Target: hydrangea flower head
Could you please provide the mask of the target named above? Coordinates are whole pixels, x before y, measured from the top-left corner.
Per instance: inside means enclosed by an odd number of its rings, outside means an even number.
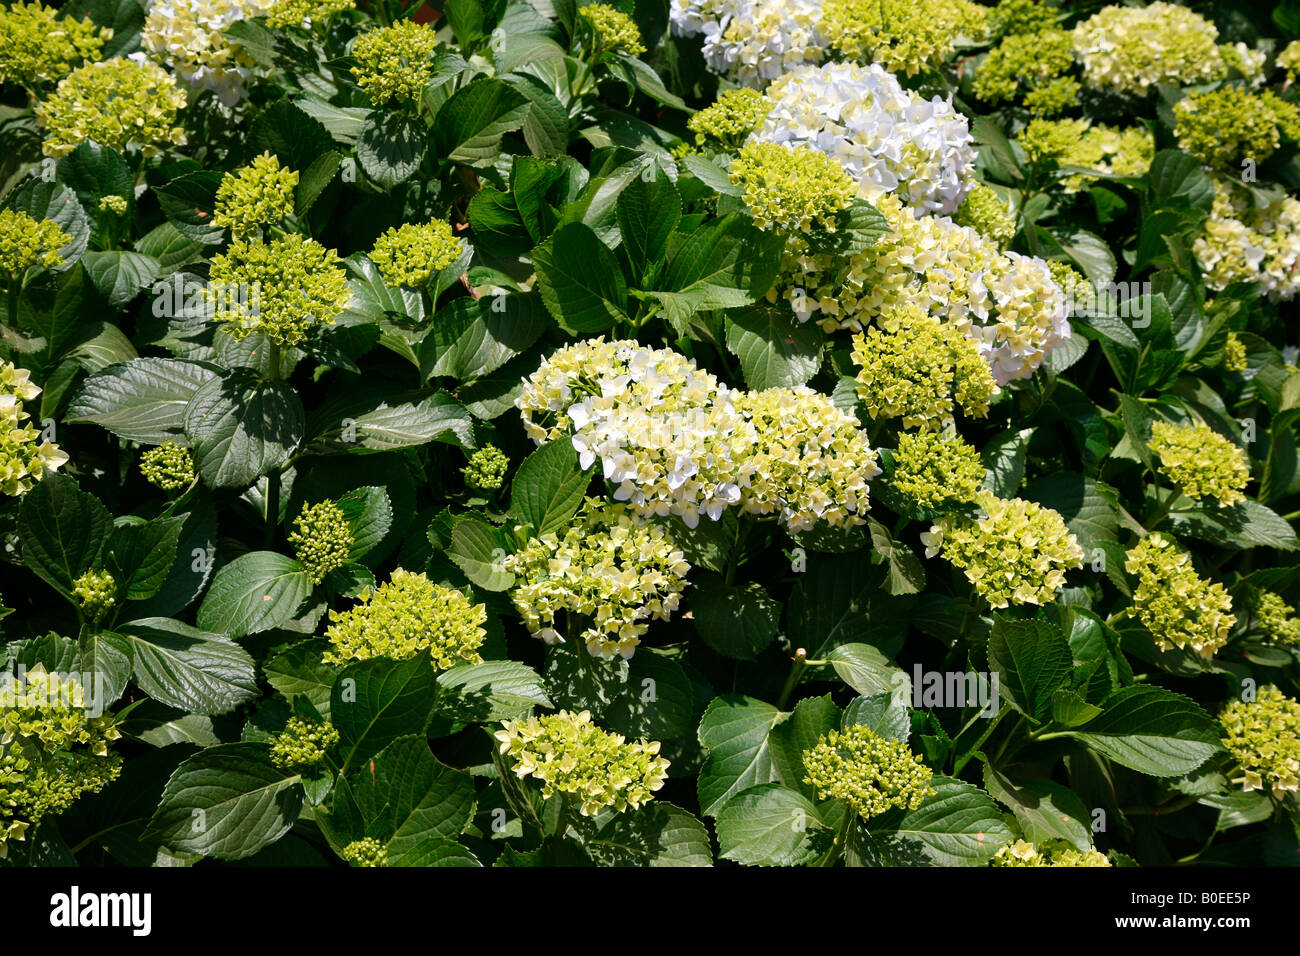
[[[1159,421],[1153,424],[1150,447],[1159,460],[1160,470],[1189,498],[1197,499],[1214,498],[1223,506],[1230,506],[1244,499],[1243,490],[1250,480],[1249,464],[1245,453],[1233,442],[1201,422],[1182,426]]]
[[[1275,686],[1267,685],[1259,689],[1256,700],[1249,702],[1235,700],[1229,703],[1218,716],[1224,731],[1223,744],[1236,761],[1242,772],[1241,782],[1244,790],[1270,790],[1276,797],[1281,798],[1300,790],[1300,703],[1286,696]]]
[[[749,135],[760,126],[767,115],[769,108],[767,101],[760,92],[746,87],[721,92],[712,105],[693,114],[688,121],[688,128],[697,134],[697,145],[703,146],[712,143],[725,150],[738,150]]]
[[[1293,40],[1277,54],[1275,61],[1277,67],[1285,72],[1288,81],[1294,81],[1300,72],[1300,40]]]
[[[1015,218],[993,189],[979,182],[974,186],[953,217],[955,223],[972,229],[1001,248],[1005,248],[1014,236],[1016,228]]]
[[[894,808],[915,809],[935,791],[929,786],[933,773],[908,747],[904,741],[880,736],[864,725],[854,724],[842,730],[833,730],[821,737],[816,745],[801,754],[806,773],[804,782],[815,788],[820,799],[832,799],[845,804],[866,820]]]
[[[72,594],[82,612],[94,623],[100,620],[117,604],[117,584],[112,574],[106,570],[89,570],[80,575],[73,583]]]
[[[1225,177],[1215,179],[1215,198],[1201,235],[1194,241],[1193,252],[1204,272],[1207,287],[1219,292],[1234,282],[1258,282],[1270,301],[1292,300],[1300,288],[1300,201],[1288,194],[1258,207],[1245,187]]]
[[[362,34],[351,49],[355,63],[351,71],[360,87],[377,104],[417,102],[433,74],[433,56],[438,44],[435,30],[411,20],[403,20],[398,23]]]
[[[151,156],[164,146],[185,144],[185,129],[176,123],[178,113],[186,104],[186,96],[169,73],[154,63],[119,57],[82,66],[62,80],[54,93],[36,107],[36,119],[45,132],[43,151],[49,157],[65,156],[83,142],[90,140],[121,152],[130,144],[139,146],[143,155]]]
[[[16,84],[30,91],[36,91],[63,78],[84,61],[94,61],[99,57],[102,47],[112,36],[112,30],[98,27],[90,21],[57,16],[57,9],[39,2],[20,1],[0,10],[0,82]]]
[[[258,331],[281,347],[300,344],[314,326],[331,323],[345,309],[351,297],[346,274],[335,251],[294,233],[265,242],[237,241],[212,259],[208,290],[217,321],[224,322],[227,334],[239,341]]]
[[[23,495],[43,478],[46,469],[56,470],[68,461],[68,455],[52,442],[41,437],[41,432],[29,422],[30,414],[23,409],[23,401],[29,401],[41,394],[41,389],[30,381],[30,372],[6,362],[0,362],[0,493],[10,496]]]
[[[141,36],[141,46],[154,59],[169,69],[191,89],[213,91],[224,106],[231,107],[247,96],[246,84],[253,75],[252,59],[224,36],[223,30],[233,23],[264,14],[274,6],[274,0],[153,0]]]
[[[73,239],[56,223],[48,219],[37,220],[25,212],[4,208],[0,213],[0,278],[7,284],[21,282],[30,270],[55,268],[65,262],[59,251]]]
[[[1093,847],[1082,852],[1065,840],[1049,840],[1038,846],[1024,840],[1018,840],[1002,847],[992,858],[989,865],[995,867],[1108,867],[1112,865],[1109,859]]]
[[[121,769],[121,758],[109,752],[109,744],[121,737],[112,715],[88,716],[91,705],[80,682],[49,672],[39,665],[18,676],[6,674],[0,682],[0,859],[7,855],[9,841],[22,841],[27,830],[35,827],[45,818],[65,811],[83,794],[98,791],[118,776]]]
[[[295,530],[287,536],[289,543],[294,547],[297,558],[313,584],[319,585],[329,573],[346,564],[355,542],[354,534],[342,508],[334,500],[326,499],[317,503],[305,506],[295,521]]]
[[[1300,644],[1300,620],[1294,608],[1275,592],[1252,585],[1247,587],[1244,599],[1244,605],[1250,616],[1251,625],[1263,633],[1269,642],[1277,646],[1289,646]]]
[[[678,36],[703,36],[702,53],[709,68],[742,86],[761,89],[769,82],[801,65],[821,63],[827,43],[818,29],[822,11],[822,0],[671,0],[669,12],[671,30]]]
[[[1133,604],[1138,620],[1150,631],[1161,650],[1190,649],[1207,660],[1225,643],[1237,618],[1231,613],[1233,602],[1222,585],[1205,580],[1194,569],[1190,555],[1171,538],[1158,531],[1147,535],[1128,552],[1125,568],[1129,574],[1137,576],[1138,584],[1133,593]]]
[[[462,241],[455,236],[449,223],[442,220],[435,220],[424,224],[406,224],[388,229],[376,239],[369,257],[389,286],[405,285],[412,288],[423,288],[438,273],[454,264],[460,257],[464,249]]]
[[[487,445],[475,451],[462,471],[462,475],[468,487],[481,492],[492,492],[502,487],[510,464],[508,456],[494,445]]]
[[[1224,67],[1217,47],[1218,31],[1211,22],[1184,6],[1158,0],[1143,7],[1113,5],[1104,8],[1078,24],[1073,31],[1075,53],[1081,63],[1085,82],[1095,89],[1123,95],[1144,95],[1158,84],[1190,85],[1219,78]]]
[[[196,474],[193,458],[189,450],[173,441],[168,441],[142,453],[140,461],[140,469],[143,476],[148,482],[165,491],[174,491],[188,486],[194,482]]]
[[[808,232],[814,229],[833,231],[836,216],[851,205],[856,189],[854,182],[842,166],[826,154],[806,143],[788,146],[761,140],[750,140],[741,148],[738,158],[731,163],[729,173],[732,182],[742,188],[744,202],[758,227],[789,232]]]
[[[872,418],[899,418],[907,428],[938,429],[953,416],[958,406],[970,417],[986,416],[990,400],[1000,390],[974,342],[957,330],[910,303],[892,307],[881,316],[877,325],[853,337],[852,360],[861,367],[856,376],[857,391]]]
[[[435,584],[423,574],[396,569],[387,583],[362,596],[360,603],[345,611],[332,611],[325,635],[331,646],[322,657],[327,663],[340,664],[380,657],[396,660],[407,660],[427,650],[435,667],[441,671],[461,663],[482,663],[478,649],[485,638],[486,607],[473,603],[460,591]]]
[[[213,218],[214,224],[229,228],[233,237],[239,239],[258,235],[263,227],[278,223],[293,211],[296,186],[299,182],[299,173],[282,167],[277,157],[269,153],[262,153],[249,164],[223,176],[217,190]]]
[[[985,29],[986,8],[969,0],[824,0],[820,28],[831,48],[847,59],[878,63],[892,73],[909,76],[939,67],[954,50],[958,37],[978,38]]]
[[[518,552],[507,556],[503,565],[519,579],[510,596],[530,632],[552,645],[566,640],[557,628],[557,616],[564,613],[585,623],[579,636],[590,654],[604,658],[631,657],[652,620],[667,620],[679,605],[690,567],[664,526],[635,515],[627,506],[591,499],[566,529],[530,539]]]
[[[753,138],[787,145],[810,144],[840,162],[856,181],[859,197],[874,203],[888,193],[896,193],[903,203],[921,212],[951,213],[957,209],[973,182],[975,152],[967,120],[950,102],[937,96],[928,100],[901,87],[896,77],[877,65],[862,67],[843,63],[799,67],[783,75],[766,91],[770,109],[762,127],[753,134]]]
[[[959,436],[948,436],[939,431],[901,432],[894,457],[895,469],[892,479],[893,488],[921,509],[936,510],[974,502],[986,475],[978,450]]]
[[[272,0],[270,9],[266,16],[267,25],[274,30],[279,30],[287,27],[311,29],[323,23],[336,14],[354,9],[354,0]]]
[[[603,3],[590,3],[578,8],[578,13],[592,32],[595,43],[593,58],[597,59],[609,54],[620,53],[635,57],[644,53],[646,49],[635,21],[629,16],[611,5]]]
[[[1021,498],[1002,499],[982,490],[975,500],[985,514],[978,518],[954,517],[940,519],[922,539],[928,559],[938,553],[963,572],[974,588],[993,608],[1030,604],[1043,605],[1053,602],[1065,582],[1066,571],[1083,567],[1083,550],[1057,511]]]
[[[589,711],[574,713],[562,710],[556,714],[506,721],[495,735],[500,742],[500,753],[511,759],[513,772],[520,778],[531,776],[540,782],[543,796],[549,797],[559,793],[573,796],[582,816],[589,816],[609,807],[618,812],[637,808],[650,801],[666,780],[669,761],[659,756],[660,744],[654,741],[629,742],[621,735],[604,731],[594,724]]]
[[[388,859],[386,845],[375,837],[368,837],[350,843],[341,850],[340,854],[341,858],[352,865],[360,867],[383,867],[387,865]]]
[[[1229,332],[1225,340],[1223,365],[1224,371],[1232,373],[1241,373],[1246,371],[1248,367],[1248,355],[1246,346],[1243,340],[1234,332]]]
[[[1179,147],[1208,165],[1223,168],[1235,168],[1243,158],[1261,163],[1280,147],[1282,133],[1292,140],[1300,138],[1300,108],[1267,90],[1257,93],[1230,84],[1211,91],[1190,93],[1174,105],[1175,133]]]
[[[294,716],[288,721],[284,730],[272,739],[270,749],[271,760],[277,766],[287,770],[308,769],[324,762],[330,749],[338,744],[340,736],[332,724],[304,717]]]
[[[1075,64],[1071,34],[1059,29],[1045,28],[1034,32],[1012,34],[1004,37],[988,54],[980,65],[974,81],[973,90],[980,99],[991,104],[1001,104],[1020,99],[1031,114],[1038,116],[1055,116],[1078,103],[1081,84],[1069,74]]]

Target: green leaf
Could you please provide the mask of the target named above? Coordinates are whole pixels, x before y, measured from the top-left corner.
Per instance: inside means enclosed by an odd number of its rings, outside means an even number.
[[[529,112],[530,102],[524,95],[510,85],[498,79],[478,79],[459,90],[439,109],[435,118],[433,132],[436,155],[463,165],[486,166],[494,162],[500,153],[503,133],[520,128]]]
[[[981,866],[1014,837],[995,804],[985,792],[974,786],[948,777],[935,776],[929,785],[936,791],[916,809],[907,812],[891,831],[872,833],[883,837],[894,855],[900,859],[928,861],[931,865],[950,866]]]
[[[303,405],[291,385],[282,381],[265,382],[249,369],[237,369],[223,379],[214,379],[201,386],[184,411],[184,430],[192,448],[197,468],[205,483],[212,487],[247,487],[263,475],[286,464],[306,432]]]
[[[112,517],[96,497],[81,490],[70,476],[50,473],[22,498],[17,524],[24,565],[65,595],[69,595],[76,580],[86,571],[102,569],[112,527]]]
[[[775,280],[784,243],[783,236],[756,229],[748,218],[735,212],[707,222],[688,234],[684,240],[671,249],[657,295],[669,320],[680,326],[695,310],[735,308],[755,303],[765,294]]]
[[[495,371],[511,359],[528,350],[552,324],[540,298],[537,294],[508,294],[479,299],[459,298],[438,313],[432,330],[420,346],[421,370],[424,377],[447,376],[463,381],[475,379]]]
[[[406,401],[386,398],[376,401],[362,397],[355,402],[336,408],[331,427],[319,434],[313,443],[325,446],[322,450],[333,452],[384,451],[413,447],[435,441],[466,447],[473,447],[472,419],[464,407],[445,391],[440,390]]]
[[[83,266],[97,289],[114,309],[123,307],[144,289],[152,285],[162,272],[160,264],[152,257],[135,252],[112,250],[108,251],[88,251],[83,258]]]
[[[910,679],[905,672],[892,663],[877,648],[866,644],[850,643],[837,646],[826,655],[839,678],[863,696],[870,696],[883,693],[897,693],[909,698],[911,694]]]
[[[514,661],[486,661],[479,664],[460,664],[437,675],[438,698],[434,709],[440,715],[467,723],[497,721],[531,715],[534,707],[550,707],[551,703],[543,689],[541,676],[527,665]]]
[[[474,584],[489,591],[505,591],[514,585],[515,576],[501,565],[507,552],[504,532],[477,516],[471,515],[461,519],[453,526],[451,543],[447,550],[447,554]]]
[[[1199,160],[1187,153],[1172,149],[1159,151],[1153,159],[1148,174],[1153,203],[1158,206],[1183,205],[1208,212],[1214,197],[1214,186]]]
[[[426,723],[436,694],[435,671],[426,654],[402,661],[376,658],[350,665],[341,672],[332,690],[330,705],[331,721],[340,733],[340,740],[346,754],[345,769],[356,766],[358,761],[374,754],[398,737],[421,733]]]
[[[769,746],[778,781],[812,800],[816,796],[811,785],[805,783],[806,770],[803,760],[803,752],[816,746],[820,738],[839,727],[841,720],[841,713],[828,694],[821,697],[806,698],[798,702],[792,713],[772,727],[769,736]]]
[[[200,628],[237,638],[275,628],[291,619],[312,591],[311,581],[297,561],[275,552],[257,551],[242,555],[218,570],[198,611],[196,621]]]
[[[852,725],[863,725],[881,736],[906,742],[910,735],[910,718],[908,710],[909,701],[894,694],[875,694],[875,695],[854,698],[845,709],[842,725],[846,728]]]
[[[615,208],[624,250],[632,267],[634,276],[644,278],[651,274],[651,269],[663,260],[669,239],[681,218],[681,200],[674,184],[655,167],[653,178],[639,177],[628,184],[618,197]]]
[[[418,170],[427,150],[426,127],[421,120],[403,113],[375,110],[362,122],[356,146],[356,157],[363,171],[384,191],[388,191],[411,177]]]
[[[354,540],[347,556],[352,561],[358,561],[380,544],[388,534],[393,521],[393,508],[383,487],[369,486],[356,489],[339,498],[336,503],[347,519]]]
[[[633,739],[671,740],[691,734],[695,712],[694,687],[680,664],[652,648],[641,647],[628,663],[625,689],[613,697],[602,716],[603,723],[613,730]]]
[[[411,865],[405,861],[422,855],[428,843],[455,839],[473,817],[475,790],[472,777],[437,762],[423,737],[405,736],[395,740],[375,755],[367,765],[353,771],[348,781],[367,836],[375,836],[386,842],[390,865]]]
[[[771,643],[777,633],[781,607],[756,581],[737,586],[727,585],[717,575],[707,575],[697,580],[690,593],[690,605],[693,612],[696,632],[709,646],[724,656],[740,660],[752,660]]]
[[[1078,728],[1061,732],[1082,742],[1096,752],[1128,768],[1157,777],[1169,777],[1191,772],[1221,749],[1215,722],[1201,707],[1188,698],[1156,686],[1136,685],[1121,689],[1104,702],[1101,714]]]
[[[154,596],[166,582],[176,558],[179,541],[187,514],[146,522],[125,524],[115,528],[110,541],[110,563],[120,596],[130,600],[142,600]]]
[[[90,225],[87,217],[72,189],[62,183],[35,178],[27,181],[11,192],[4,202],[4,207],[25,213],[35,220],[50,220],[60,227],[71,239],[57,251],[64,264],[60,269],[65,269],[78,261],[86,249],[90,234]]]
[[[698,729],[698,740],[708,754],[697,779],[700,808],[705,815],[714,816],[737,794],[753,786],[772,782],[777,778],[768,743],[769,731],[781,717],[781,711],[765,702],[738,695],[714,698],[705,711]]]
[[[109,367],[87,378],[69,407],[65,420],[69,423],[95,423],[123,439],[148,444],[158,444],[175,438],[182,432],[185,408],[204,384],[220,380],[217,372],[196,363],[172,359],[144,357]]]
[[[537,274],[538,285],[547,308],[565,330],[576,335],[601,332],[620,322],[627,322],[627,288],[621,268],[613,254],[590,227],[582,223],[569,223],[558,228],[547,241],[533,251],[532,257]]]
[[[309,169],[313,162],[331,150],[334,144],[330,134],[322,124],[302,109],[297,102],[285,97],[270,103],[256,117],[248,129],[248,147],[253,154],[268,151],[276,155],[287,168],[301,171]]]
[[[1073,472],[1057,471],[1033,481],[1022,493],[1023,498],[1037,502],[1060,513],[1070,531],[1075,534],[1088,556],[1102,543],[1117,541],[1119,519],[1115,510],[1102,493],[1105,487],[1094,480]]]
[[[540,447],[526,458],[516,473],[511,486],[511,512],[519,522],[530,525],[537,536],[555,533],[568,526],[581,505],[591,481],[591,473],[579,468],[578,456],[569,440],[556,440]]]
[[[811,861],[828,842],[829,835],[820,820],[815,806],[802,794],[776,783],[769,783],[745,790],[734,797],[717,814],[716,826],[721,857],[746,865],[777,866],[797,866]]]
[[[1069,646],[1058,628],[1043,617],[1027,620],[1017,620],[998,614],[995,618],[988,645],[989,665],[998,675],[1002,692],[1015,708],[1038,722],[1046,720],[1050,712],[1053,693],[1066,682],[1072,667],[1072,658]]]
[[[160,839],[171,851],[186,851],[228,860],[245,858],[280,839],[296,821],[303,807],[304,792],[299,779],[274,765],[265,744],[237,743],[209,747],[183,762],[169,778],[160,804],[151,821],[146,836]]]
[[[130,642],[136,684],[157,701],[190,713],[208,715],[224,714],[259,695],[255,663],[245,650],[222,637],[167,618],[145,618],[119,626],[118,633]]]
[[[263,668],[268,683],[291,702],[297,697],[306,698],[325,720],[329,718],[331,693],[337,676],[337,668],[323,662],[322,656],[328,645],[323,639],[305,641],[293,645],[267,662]]]
[[[980,453],[982,462],[987,472],[984,486],[999,497],[1008,498],[1017,496],[1025,473],[1027,450],[1035,429],[1029,428],[1003,432],[986,444]]]
[[[1171,524],[1176,533],[1206,541],[1226,548],[1244,550],[1256,547],[1267,547],[1289,552],[1300,547],[1300,542],[1291,523],[1266,506],[1250,499],[1245,499],[1228,508],[1209,503],[1191,511],[1170,515]]]
[[[637,809],[610,815],[609,821],[596,836],[584,839],[582,847],[602,866],[695,867],[712,866],[712,851],[708,832],[703,823],[690,813],[662,800],[656,800]]]
[[[925,587],[925,571],[919,559],[911,548],[893,538],[885,526],[872,518],[867,518],[873,548],[885,559],[889,571],[883,587],[890,595],[902,595],[918,593]]]
[[[726,342],[728,349],[739,358],[746,384],[751,390],[804,385],[815,375],[819,367],[822,347],[825,341],[824,333],[813,323],[799,323],[789,308],[762,305],[729,314],[726,321]]]
[[[1092,847],[1091,818],[1081,799],[1066,787],[1051,780],[1030,778],[1014,781],[995,770],[991,765],[984,764],[984,783],[991,795],[1013,811],[1027,841],[1038,844],[1054,839],[1064,839],[1080,851]]]

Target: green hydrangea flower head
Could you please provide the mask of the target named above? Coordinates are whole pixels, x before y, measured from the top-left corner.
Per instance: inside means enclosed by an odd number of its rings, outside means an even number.
[[[216,320],[224,323],[227,334],[239,341],[256,332],[264,333],[275,345],[294,346],[305,340],[309,331],[317,325],[330,324],[347,306],[351,296],[346,275],[336,252],[295,233],[264,242],[234,241],[225,252],[213,257],[209,274],[208,295]]]
[[[1173,539],[1158,531],[1147,535],[1127,553],[1125,570],[1139,579],[1133,594],[1133,606],[1140,622],[1151,632],[1159,648],[1166,651],[1189,648],[1205,659],[1211,658],[1226,642],[1236,619],[1232,612],[1232,600],[1222,585],[1205,580],[1195,571],[1190,554],[1178,546]]]
[[[351,52],[356,65],[352,67],[352,73],[361,89],[378,105],[417,102],[434,73],[433,56],[438,45],[436,30],[410,20],[403,20],[398,23],[362,34],[355,43]]]
[[[1248,353],[1244,342],[1235,332],[1229,332],[1225,343],[1224,350],[1223,368],[1227,372],[1240,374],[1248,369]]]
[[[906,428],[936,429],[952,418],[957,407],[971,417],[985,417],[991,400],[998,390],[987,362],[982,358],[975,343],[955,327],[946,324],[909,302],[888,309],[877,320],[877,325],[853,337],[852,360],[861,368],[856,377],[857,391],[872,418],[900,418]]]
[[[325,635],[331,645],[322,658],[328,663],[342,664],[379,657],[405,661],[428,650],[435,668],[444,670],[461,663],[483,663],[479,650],[487,634],[483,626],[487,616],[485,605],[472,603],[461,591],[436,584],[423,574],[396,569],[388,582],[361,597],[360,603],[346,611],[330,611],[330,622]]]
[[[688,121],[688,128],[696,134],[697,146],[712,144],[726,151],[737,151],[750,134],[760,126],[770,111],[770,105],[759,91],[746,87],[721,92],[712,105],[693,114]]]
[[[1226,169],[1236,168],[1243,158],[1262,162],[1279,148],[1283,131],[1293,140],[1300,131],[1300,109],[1267,90],[1257,93],[1238,86],[1224,86],[1215,90],[1190,93],[1174,105],[1175,133],[1179,147],[1208,165]]]
[[[959,36],[978,40],[986,31],[986,8],[966,0],[827,0],[822,6],[822,17],[819,27],[832,49],[847,59],[879,64],[891,73],[907,76],[938,68],[953,51]]]
[[[835,159],[811,145],[790,146],[764,140],[751,140],[742,145],[738,158],[731,163],[729,173],[731,181],[742,188],[744,202],[758,227],[789,232],[809,232],[815,229],[834,230],[836,216],[851,205],[857,191],[852,175]]]
[[[833,730],[821,737],[816,745],[801,754],[806,774],[803,782],[817,789],[819,799],[833,799],[848,806],[866,820],[895,808],[914,809],[935,792],[929,785],[934,772],[902,741],[878,735],[864,725],[854,724],[841,731]]]
[[[1300,40],[1293,40],[1276,55],[1276,66],[1283,70],[1289,82],[1293,82],[1300,73]]]
[[[652,620],[667,620],[679,606],[690,567],[665,527],[634,514],[628,506],[589,498],[577,516],[563,529],[532,538],[519,551],[506,557],[505,569],[518,577],[510,597],[531,633],[549,644],[564,642],[556,617],[575,616],[584,626],[579,635],[590,654],[611,660],[615,655],[631,657]]]
[[[324,762],[329,751],[339,743],[340,733],[329,723],[294,715],[287,723],[284,731],[276,735],[271,742],[270,755],[273,763],[283,769],[290,770],[311,768]]]
[[[1269,642],[1278,646],[1289,646],[1300,644],[1300,619],[1296,615],[1295,609],[1275,592],[1252,585],[1246,588],[1243,604],[1250,614],[1250,624],[1265,635]]]
[[[921,509],[936,510],[974,502],[986,475],[978,450],[959,436],[948,436],[936,430],[900,433],[894,458],[895,470],[892,481],[894,488]]]
[[[46,156],[59,157],[71,152],[83,142],[92,141],[123,152],[128,145],[137,145],[145,157],[154,155],[163,146],[182,145],[186,142],[184,127],[176,123],[178,113],[186,104],[186,94],[167,71],[152,62],[117,57],[106,61],[90,63],[75,70],[60,82],[55,92],[35,108],[36,119],[45,132],[43,150]]]
[[[610,54],[621,53],[637,58],[646,51],[639,29],[633,18],[606,3],[592,3],[579,7],[578,12],[592,32],[595,42],[592,57],[594,61]]]
[[[957,224],[972,228],[997,244],[1001,248],[1005,248],[1014,236],[1016,228],[1016,221],[1006,204],[1001,201],[995,191],[982,182],[974,186],[953,217]]]
[[[354,9],[354,0],[277,0],[266,15],[266,24],[273,30],[280,30],[288,27],[312,29],[323,23],[336,14]]]
[[[1250,481],[1250,469],[1246,454],[1232,441],[1216,432],[1206,424],[1176,425],[1166,422],[1154,422],[1149,447],[1159,460],[1160,469],[1187,497],[1195,499],[1216,498],[1222,506],[1230,506],[1244,499],[1243,490]]]
[[[1059,10],[1038,0],[1001,0],[996,6],[988,12],[988,25],[990,34],[995,37],[1003,37],[1008,35],[1032,33],[1053,28],[1057,25],[1060,14]]]
[[[233,237],[239,239],[259,235],[263,227],[277,224],[293,211],[295,190],[299,182],[299,172],[282,167],[277,156],[267,152],[258,156],[249,164],[224,175],[217,190],[213,218],[214,224],[229,228]]]
[[[30,414],[24,410],[23,402],[33,400],[42,390],[30,381],[30,372],[6,362],[0,362],[0,493],[10,496],[23,495],[43,478],[46,470],[56,470],[70,459],[55,443],[41,437],[43,433],[30,423]]]
[[[1001,847],[990,861],[990,866],[997,867],[1109,867],[1113,865],[1106,856],[1092,847],[1082,851],[1065,840],[1048,840],[1038,846],[1023,839]]]
[[[314,585],[319,585],[329,573],[346,565],[355,542],[355,537],[343,509],[333,500],[327,499],[304,507],[295,521],[295,530],[289,534],[288,540],[305,572]]]
[[[495,736],[500,743],[500,753],[511,759],[513,772],[521,779],[530,776],[540,781],[543,796],[550,797],[558,793],[573,796],[583,817],[592,815],[607,807],[619,812],[637,808],[650,801],[666,780],[669,761],[659,755],[659,741],[627,741],[623,735],[607,732],[596,726],[589,711],[574,713],[563,710],[555,714],[505,721]]]
[[[457,261],[464,250],[463,242],[454,235],[451,225],[444,220],[434,220],[423,225],[407,224],[389,229],[378,237],[370,254],[370,258],[387,284],[391,286],[405,285],[414,288],[423,288],[437,274]]]
[[[1068,31],[1051,28],[1007,35],[987,55],[981,64],[974,80],[973,90],[980,99],[991,104],[1012,102],[1019,98],[1035,116],[1054,116],[1078,104],[1081,85],[1069,73],[1074,65],[1073,45]]]
[[[1277,798],[1300,791],[1300,703],[1286,696],[1275,686],[1267,685],[1259,689],[1256,700],[1252,702],[1237,700],[1230,702],[1218,716],[1224,731],[1222,742],[1241,770],[1243,776],[1233,779],[1247,790],[1270,789]]]
[[[126,197],[119,195],[112,194],[101,197],[97,206],[99,212],[109,212],[118,216],[126,215],[129,207],[129,203]]]
[[[79,681],[61,677],[39,664],[26,672],[0,674],[0,859],[7,856],[9,841],[22,841],[27,830],[69,808],[82,794],[98,791],[118,776],[122,759],[109,752],[109,745],[120,737],[112,715],[88,716],[93,709]]]
[[[8,209],[0,210],[0,276],[9,285],[24,279],[30,269],[49,269],[64,264],[60,250],[73,239],[56,223],[47,219],[38,220],[24,212]]]
[[[474,452],[461,472],[467,487],[480,492],[489,492],[497,490],[502,487],[510,464],[508,456],[494,445],[488,445]]]
[[[1212,22],[1184,6],[1158,0],[1141,7],[1118,5],[1107,6],[1074,27],[1072,34],[1076,55],[1080,61],[1085,81],[1092,88],[1113,94],[1143,96],[1160,84],[1189,85],[1221,78],[1225,69],[1217,46],[1218,31]]]
[[[386,867],[388,861],[386,845],[375,837],[368,837],[350,843],[341,850],[341,858],[357,867]]]
[[[173,441],[169,441],[143,452],[140,459],[140,472],[146,480],[162,490],[170,492],[190,486],[196,480],[196,471],[192,455],[188,448],[182,446]]]
[[[74,581],[72,591],[73,596],[84,614],[93,622],[97,622],[116,605],[117,597],[117,586],[113,575],[105,570],[85,572]]]
[[[30,91],[36,91],[63,78],[84,61],[92,61],[98,58],[104,45],[112,36],[112,29],[98,27],[90,21],[58,16],[57,9],[38,2],[21,1],[0,10],[0,82],[16,84]]]
[[[928,559],[938,553],[962,571],[975,589],[994,608],[1028,604],[1041,605],[1052,603],[1064,585],[1066,571],[1082,567],[1084,551],[1057,511],[1020,498],[1002,499],[982,490],[975,499],[985,516],[978,518],[942,518],[921,536]]]

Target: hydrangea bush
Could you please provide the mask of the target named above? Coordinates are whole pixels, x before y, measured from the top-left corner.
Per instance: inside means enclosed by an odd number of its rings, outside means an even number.
[[[1300,286],[1300,24],[1293,2],[1252,18],[1225,2],[1104,4],[1059,0],[76,0],[58,5],[21,0],[0,11],[0,863],[5,865],[654,866],[1009,866],[1254,865],[1293,862],[1300,847],[1300,377],[1295,295]]]

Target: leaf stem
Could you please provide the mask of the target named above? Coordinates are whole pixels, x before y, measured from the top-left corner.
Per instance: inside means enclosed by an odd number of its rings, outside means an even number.
[[[826,853],[813,865],[817,867],[831,867],[841,858],[852,828],[856,820],[857,812],[851,808],[845,806],[845,818]]]
[[[791,669],[776,703],[778,710],[784,710],[789,698],[796,687],[803,672],[809,665],[806,649],[801,647],[795,650]]]

